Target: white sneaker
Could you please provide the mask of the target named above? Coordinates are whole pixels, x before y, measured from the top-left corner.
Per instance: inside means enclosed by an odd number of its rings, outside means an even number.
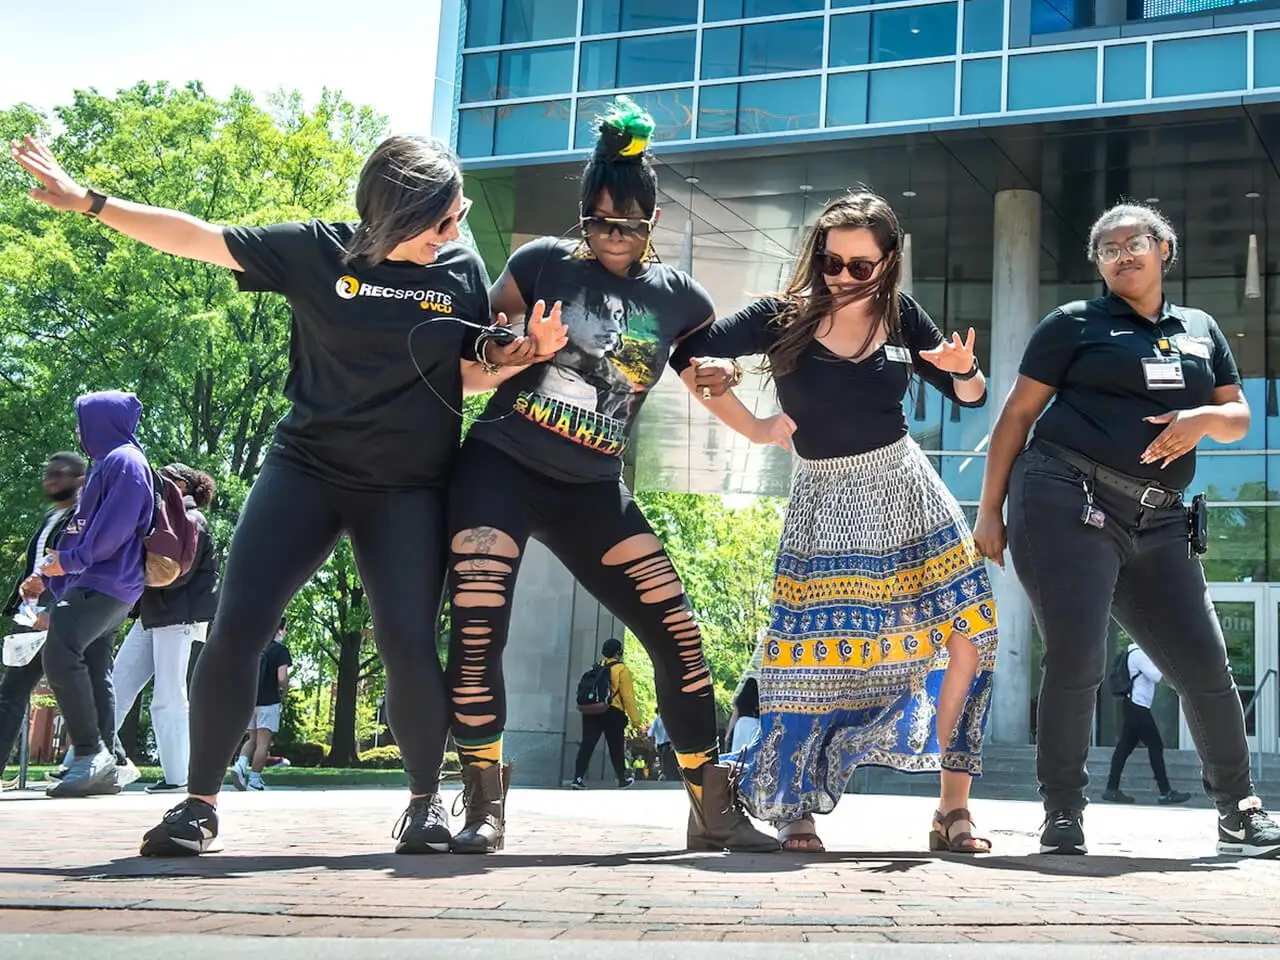
[[[232,768],[233,783],[236,789],[242,792],[246,790],[248,786],[248,776],[247,763],[242,756],[236,762]]]
[[[248,782],[248,789],[254,791],[265,792],[267,788],[260,775],[251,775],[251,776]]]
[[[139,779],[141,775],[140,771],[132,761],[127,759],[124,765],[117,765],[116,772],[116,783],[122,790],[130,785]]]

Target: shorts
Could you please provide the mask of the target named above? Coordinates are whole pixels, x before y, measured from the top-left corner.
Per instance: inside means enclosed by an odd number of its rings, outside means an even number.
[[[255,709],[249,730],[262,729],[267,729],[274,733],[279,731],[281,714],[281,703],[269,705],[258,705]]]

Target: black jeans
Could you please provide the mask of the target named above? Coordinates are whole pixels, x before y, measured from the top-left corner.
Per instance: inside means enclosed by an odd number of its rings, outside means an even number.
[[[329,557],[343,533],[348,535],[373,619],[375,643],[386,670],[386,700],[389,724],[399,745],[412,793],[436,793],[447,733],[447,705],[443,676],[435,644],[443,579],[444,541],[444,492],[426,489],[397,492],[355,491],[338,488],[279,461],[268,461],[253,487],[234,534],[222,583],[218,611],[198,660],[190,692],[190,793],[215,795],[252,717],[258,688],[259,656],[266,648],[288,603]]]
[[[652,659],[658,705],[676,751],[714,756],[717,739],[712,683],[703,652],[701,636],[676,571],[630,493],[620,482],[564,483],[533,471],[486,442],[469,439],[464,445],[451,482],[449,512],[452,547],[447,587],[451,601],[451,627],[447,672],[454,705],[453,736],[460,741],[485,741],[501,736],[507,717],[502,661],[511,619],[511,601],[522,556],[530,536],[544,543],[586,590],[631,629]]]
[[[583,736],[577,756],[575,767],[575,778],[581,779],[585,776],[591,757],[600,738],[604,737],[617,780],[621,783],[628,778],[625,757],[625,735],[627,720],[625,712],[613,707],[601,714],[583,714]]]
[[[1037,728],[1037,771],[1046,810],[1085,808],[1086,766],[1097,694],[1108,667],[1108,622],[1111,615],[1131,635],[1179,695],[1203,766],[1206,792],[1224,809],[1253,793],[1242,706],[1229,667],[1224,641],[1199,560],[1188,555],[1188,523],[1182,506],[1150,511],[1103,488],[1094,489],[1095,505],[1108,516],[1103,530],[1082,524],[1085,474],[1041,451],[1034,444],[1015,462],[1009,487],[1009,545],[1016,573],[1028,596],[1043,641],[1044,655]]]
[[[1136,704],[1126,697],[1122,705],[1123,724],[1122,731],[1112,757],[1108,783],[1108,790],[1119,790],[1124,767],[1130,755],[1140,742],[1146,745],[1152,770],[1160,793],[1165,795],[1171,791],[1163,755],[1164,743],[1151,709]]]
[[[44,669],[78,757],[91,756],[101,748],[115,749],[115,707],[111,665],[116,635],[133,605],[96,591],[74,588],[67,592],[51,611],[49,628],[42,654]]]

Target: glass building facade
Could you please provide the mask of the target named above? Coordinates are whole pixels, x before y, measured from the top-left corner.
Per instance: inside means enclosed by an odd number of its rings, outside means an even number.
[[[1040,197],[1038,316],[1067,300],[1097,296],[1103,288],[1082,250],[1093,217],[1122,196],[1149,201],[1167,214],[1180,233],[1180,257],[1167,278],[1168,297],[1212,312],[1233,344],[1254,416],[1249,434],[1238,444],[1202,443],[1193,489],[1207,492],[1212,505],[1210,550],[1205,561],[1239,686],[1246,700],[1280,664],[1280,249],[1271,232],[1280,209],[1280,0],[451,0],[455,13],[453,108],[442,120],[466,165],[475,239],[495,276],[509,253],[532,236],[574,231],[579,167],[594,139],[592,123],[612,96],[626,92],[654,114],[662,189],[657,251],[675,263],[686,233],[693,235],[692,273],[710,290],[722,315],[784,285],[802,232],[828,199],[859,182],[890,198],[913,242],[913,294],[947,333],[976,328],[983,367],[990,370],[996,269],[997,195],[1014,188]],[[755,448],[711,422],[671,377],[653,391],[634,444],[636,486],[702,492],[786,495],[792,463],[778,448]],[[979,495],[993,408],[964,410],[923,389],[908,396],[909,428],[971,516]],[[1248,722],[1256,747],[1280,749],[1279,677],[1270,682]],[[1175,702],[1157,704],[1169,741],[1190,747]],[[758,412],[774,409],[768,383],[750,380],[744,387]],[[1112,742],[1114,717],[1102,710],[1099,742]],[[1024,638],[1034,663],[1038,640]]]

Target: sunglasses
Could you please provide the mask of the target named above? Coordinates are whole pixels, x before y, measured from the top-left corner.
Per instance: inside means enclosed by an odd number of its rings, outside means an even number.
[[[629,217],[623,218],[595,216],[582,216],[579,221],[584,237],[602,239],[610,236],[616,231],[622,240],[648,238],[654,228],[652,219]]]
[[[883,261],[883,257],[877,260],[853,259],[846,261],[836,254],[824,251],[815,254],[815,265],[826,277],[835,278],[846,270],[851,279],[857,282],[865,282],[871,279],[878,265]]]
[[[466,220],[473,203],[469,198],[463,197],[457,213],[444,218],[439,223],[436,227],[437,233],[442,234],[449,232],[456,225],[460,225]]]
[[[1128,238],[1123,245],[1111,243],[1100,246],[1097,250],[1096,256],[1099,263],[1110,265],[1116,263],[1125,252],[1134,257],[1146,255],[1153,249],[1154,244],[1158,242],[1157,238],[1149,234],[1138,234]]]

